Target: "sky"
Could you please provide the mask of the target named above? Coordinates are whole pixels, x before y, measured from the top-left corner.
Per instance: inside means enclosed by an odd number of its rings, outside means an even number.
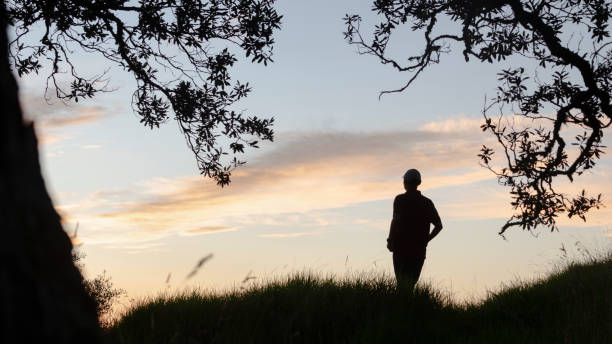
[[[94,56],[75,54],[75,61],[83,71],[94,74],[108,67],[112,91],[91,100],[68,105],[44,100],[43,74],[20,79],[22,105],[29,117],[35,119],[45,180],[66,229],[71,234],[79,224],[76,245],[86,256],[83,261],[89,278],[104,272],[133,299],[166,290],[200,286],[220,291],[304,270],[341,277],[359,273],[392,274],[391,255],[386,246],[394,196],[403,192],[401,177],[408,168],[417,168],[423,176],[422,193],[434,201],[445,227],[430,245],[421,279],[449,293],[458,300],[477,299],[514,281],[532,279],[551,271],[562,259],[562,246],[574,257],[608,251],[612,243],[612,213],[609,206],[592,213],[587,221],[560,219],[558,233],[543,228],[532,233],[511,227],[504,238],[496,234],[512,212],[508,190],[497,183],[493,175],[477,164],[480,145],[494,142],[479,129],[485,96],[494,96],[499,70],[526,62],[516,58],[496,64],[465,63],[461,54],[445,55],[442,63],[429,69],[406,92],[378,97],[380,91],[400,87],[407,78],[369,56],[361,56],[342,39],[344,13],[362,13],[365,25],[376,23],[367,2],[344,1],[279,1],[277,9],[284,17],[282,29],[276,33],[275,62],[266,67],[241,60],[233,71],[235,79],[252,83],[253,93],[237,107],[262,116],[275,116],[276,140],[244,154],[248,164],[235,171],[231,186],[222,189],[198,174],[196,162],[174,122],[170,121],[153,131],[142,126],[130,106],[134,83],[130,75]],[[605,204],[610,195],[611,159],[606,155],[594,170],[576,179],[574,184],[560,183],[562,189],[574,192],[583,188],[603,195]],[[392,51],[400,57],[419,49],[415,35],[400,33]],[[199,259],[213,253],[213,257],[192,279],[185,278]]]

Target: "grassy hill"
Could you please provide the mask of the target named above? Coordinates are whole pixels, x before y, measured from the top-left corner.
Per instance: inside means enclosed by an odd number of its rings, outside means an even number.
[[[385,278],[361,278],[341,281],[304,274],[294,275],[283,280],[221,295],[197,291],[143,301],[128,311],[107,331],[110,338],[119,343],[311,343],[371,343],[392,342],[443,343],[612,343],[612,254],[606,258],[583,263],[572,263],[539,281],[514,285],[492,294],[484,301],[477,303],[457,304],[433,288],[422,287],[412,291],[395,289],[393,281]]]

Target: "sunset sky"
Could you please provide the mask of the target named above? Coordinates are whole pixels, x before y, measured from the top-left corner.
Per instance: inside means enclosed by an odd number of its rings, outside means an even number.
[[[261,280],[295,271],[307,270],[340,276],[363,271],[392,274],[391,254],[385,249],[394,195],[403,192],[401,177],[408,168],[417,168],[423,175],[422,193],[434,201],[445,227],[441,234],[430,244],[422,278],[462,299],[480,296],[518,278],[532,278],[549,271],[560,258],[562,244],[577,257],[583,247],[596,254],[612,246],[612,206],[593,212],[587,221],[560,219],[559,233],[543,229],[531,234],[512,227],[504,239],[496,234],[511,213],[508,190],[498,184],[492,174],[478,165],[479,148],[493,139],[479,130],[485,95],[494,96],[498,70],[526,62],[514,59],[498,64],[465,63],[460,53],[444,56],[442,63],[425,72],[407,92],[378,97],[378,91],[400,87],[407,78],[369,56],[360,56],[343,39],[345,12],[364,14],[364,26],[376,23],[367,1],[335,1],[280,1],[277,8],[284,17],[282,30],[276,33],[275,62],[267,67],[240,61],[233,71],[234,79],[251,82],[254,90],[236,109],[275,119],[276,140],[244,154],[248,164],[235,171],[231,186],[222,189],[199,175],[195,160],[173,120],[154,130],[143,127],[131,109],[131,96],[135,84],[130,75],[96,56],[76,55],[75,60],[85,73],[97,73],[109,67],[110,85],[118,90],[68,107],[56,101],[48,105],[44,99],[44,74],[21,79],[21,101],[29,118],[35,119],[40,141],[41,158],[48,188],[69,233],[79,224],[77,240],[86,257],[84,263],[89,277],[106,270],[117,286],[126,289],[130,297],[146,296],[167,288],[165,282],[169,273],[171,289],[197,285],[213,288],[239,287],[247,274]],[[606,205],[612,196],[612,161],[607,154],[594,170],[561,187],[574,192],[583,188],[602,195]],[[401,32],[392,51],[401,57],[421,49],[415,36]],[[184,279],[199,259],[212,252],[214,256],[193,279]]]

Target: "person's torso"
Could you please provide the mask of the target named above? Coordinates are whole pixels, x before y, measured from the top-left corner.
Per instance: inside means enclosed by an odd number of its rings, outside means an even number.
[[[419,255],[424,255],[428,240],[431,220],[431,201],[417,192],[418,193],[406,193],[397,196],[395,211],[393,216],[397,227],[397,240],[402,252],[413,253]]]

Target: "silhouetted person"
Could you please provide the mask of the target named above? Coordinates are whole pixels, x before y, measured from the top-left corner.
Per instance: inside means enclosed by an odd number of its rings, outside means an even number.
[[[393,218],[391,223],[389,236],[387,240],[387,248],[393,252],[393,262],[395,275],[399,287],[412,289],[418,280],[425,259],[427,243],[432,239],[442,230],[442,223],[433,202],[416,189],[421,183],[420,173],[415,169],[409,169],[404,176],[404,187],[406,192],[395,197],[393,208]],[[430,233],[430,224],[435,226]]]

